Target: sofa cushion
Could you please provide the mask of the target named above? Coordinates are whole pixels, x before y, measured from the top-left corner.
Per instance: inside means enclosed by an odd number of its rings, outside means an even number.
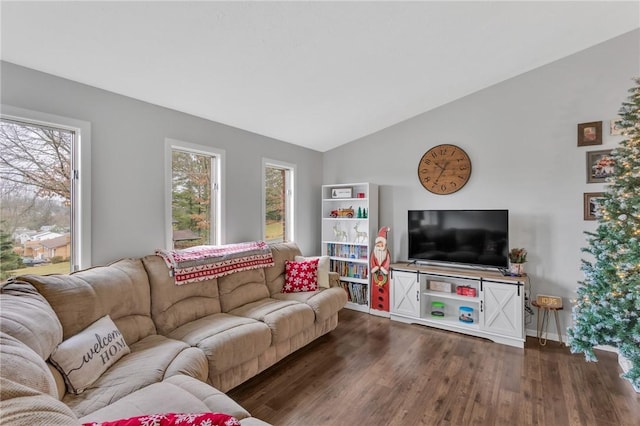
[[[295,256],[302,256],[300,250],[296,244],[292,242],[287,243],[279,243],[270,245],[275,266],[264,269],[266,284],[271,295],[278,293],[281,293],[285,280],[285,261],[291,261],[295,259]]]
[[[330,288],[329,274],[330,270],[330,260],[329,256],[306,257],[302,256],[295,256],[294,259],[297,262],[308,260],[319,259],[317,273],[317,277],[318,287],[323,288]]]
[[[67,393],[63,400],[74,412],[79,417],[84,416],[124,397],[129,394],[149,385],[163,380],[167,375],[167,371],[171,369],[172,363],[180,359],[182,352],[190,347],[185,343],[158,335],[151,335],[129,346],[132,352],[125,356],[112,366],[80,395]]]
[[[318,268],[319,258],[301,261],[285,261],[285,284],[282,290],[283,293],[314,291],[318,289]]]
[[[39,353],[14,336],[0,331],[0,423],[8,425],[42,425],[63,426],[79,424],[74,414],[66,405],[59,401],[56,382],[49,368]],[[12,329],[15,324],[7,319],[16,317],[4,316],[10,312],[12,305],[6,292],[2,294],[6,297],[0,307],[3,317],[0,322],[3,326],[3,330]],[[34,311],[34,319],[40,314],[36,307]],[[43,335],[43,341],[49,340],[46,331]],[[36,350],[44,346],[36,344]],[[14,294],[12,298],[19,298]],[[33,338],[29,340],[33,343]]]
[[[221,313],[216,314],[188,323],[172,332],[169,337],[182,341],[203,351],[209,361],[209,376],[215,376],[233,367],[255,358],[269,348],[271,344],[271,333],[268,326],[254,319]]]
[[[203,351],[196,347],[190,347],[181,351],[169,365],[165,371],[164,378],[171,377],[175,375],[186,375],[202,381],[207,381],[209,368],[208,360]]]
[[[265,269],[258,269],[247,271],[238,272],[222,277],[218,278],[218,286],[220,294],[220,301],[222,312],[228,312],[240,306],[260,300],[269,297],[269,291],[265,283]]]
[[[130,345],[156,332],[150,313],[150,292],[147,274],[140,259],[124,259],[108,266],[96,267],[66,275],[50,275],[46,276],[26,275],[18,278],[32,284],[45,298],[53,308],[63,328],[63,338],[67,339],[75,335],[103,316],[109,315],[125,338],[126,343]]]
[[[151,385],[132,393],[109,405],[80,418],[82,423],[111,421],[123,418],[137,416],[145,414],[155,414],[169,412],[203,412],[208,411],[225,413],[240,419],[249,418],[249,413],[227,396],[218,390],[202,382],[187,376],[178,375]]]
[[[17,281],[10,281],[3,284],[0,288],[0,331],[14,337],[37,353],[45,361],[62,340],[63,332],[62,326],[53,309],[42,295],[29,283]]]
[[[47,394],[53,397],[58,397],[58,390],[56,382],[47,365],[41,357],[22,342],[14,337],[0,331],[0,366],[2,378],[9,381],[22,384],[36,392]]]
[[[62,373],[69,392],[79,394],[101,376],[106,370],[123,356],[131,352],[122,335],[108,315],[107,315],[92,324],[84,330],[61,343],[50,356],[50,362]]]
[[[322,322],[329,318],[345,306],[347,299],[347,295],[343,288],[337,287],[333,287],[328,289],[323,289],[313,292],[285,293],[274,294],[272,298],[280,300],[301,302],[306,304],[312,308],[315,314],[315,318],[316,322]]]
[[[39,392],[25,384],[23,380],[16,382],[5,377],[3,371],[3,375],[0,379],[0,422],[4,425],[36,425],[59,426],[72,426],[81,424],[69,407],[64,404],[56,398],[48,394]]]
[[[272,344],[281,342],[313,326],[315,316],[313,311],[309,305],[290,300],[286,301],[269,298],[245,305],[230,312],[231,314],[254,319],[263,322],[269,327],[272,337]]]
[[[180,286],[175,284],[174,278],[170,276],[170,272],[161,256],[151,255],[141,258],[149,278],[151,298],[151,315],[159,334],[167,335],[177,328],[187,323],[209,315],[221,312],[217,279],[212,279]]]
[[[66,393],[66,384],[63,377],[61,372],[48,361],[47,360],[46,364],[55,381],[56,386],[57,390],[58,399],[62,400],[62,399]]]

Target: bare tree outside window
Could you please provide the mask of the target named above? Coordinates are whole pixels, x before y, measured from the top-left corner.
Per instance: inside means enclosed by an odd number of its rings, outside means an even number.
[[[212,156],[190,152],[174,150],[172,154],[172,202],[173,234],[174,248],[179,249],[200,245],[211,244],[211,226],[212,208],[211,204],[212,186]]]
[[[284,242],[286,238],[286,170],[274,167],[265,167],[265,239],[269,242]]]
[[[28,273],[70,273],[71,245],[72,195],[72,154],[75,134],[71,131],[4,119],[0,123],[0,230],[3,236],[2,247],[3,253],[0,273],[4,277],[25,272],[21,267],[50,264],[48,268],[29,268]],[[14,253],[20,261],[6,261],[9,252]]]

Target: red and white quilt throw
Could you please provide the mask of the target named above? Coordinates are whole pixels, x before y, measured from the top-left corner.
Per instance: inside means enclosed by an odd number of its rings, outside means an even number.
[[[221,413],[210,412],[208,413],[177,413],[153,414],[138,416],[122,419],[112,421],[85,423],[81,426],[241,426],[241,424],[235,417]]]
[[[175,279],[175,284],[179,285],[207,280],[224,276],[236,272],[274,266],[274,262],[271,249],[265,241],[257,241],[216,246],[204,245],[178,250],[171,250],[157,249],[155,254],[162,257]]]

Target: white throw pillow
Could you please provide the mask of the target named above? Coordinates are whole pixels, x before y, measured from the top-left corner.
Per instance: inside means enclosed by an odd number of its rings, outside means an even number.
[[[92,324],[82,331],[59,344],[50,357],[50,361],[63,375],[69,393],[79,394],[92,384],[112,365],[123,356],[131,352],[119,330],[108,315],[106,315]]]
[[[330,288],[329,278],[329,274],[330,262],[329,256],[317,256],[313,257],[295,256],[294,260],[297,262],[308,260],[319,259],[317,274],[319,288]]]

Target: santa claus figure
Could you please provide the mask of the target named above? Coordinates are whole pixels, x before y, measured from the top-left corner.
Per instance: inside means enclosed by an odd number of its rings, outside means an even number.
[[[390,259],[390,253],[387,247],[387,234],[390,230],[390,228],[385,226],[380,229],[376,238],[374,249],[372,250],[370,263],[372,280],[373,284],[382,287],[388,282]]]

